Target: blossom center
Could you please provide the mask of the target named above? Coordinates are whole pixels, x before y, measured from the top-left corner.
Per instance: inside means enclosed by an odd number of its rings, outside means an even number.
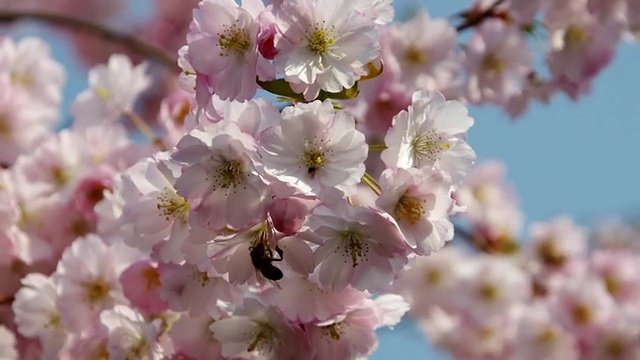
[[[488,302],[494,301],[497,298],[498,294],[498,290],[494,285],[488,284],[484,284],[479,290],[479,294],[482,299]]]
[[[96,279],[95,281],[89,282],[85,284],[85,288],[87,297],[90,302],[93,303],[97,302],[105,298],[109,294],[110,288],[109,284],[103,279]]]
[[[218,54],[222,57],[226,57],[231,54],[236,55],[242,55],[250,46],[250,39],[245,29],[238,28],[238,19],[235,24],[223,24],[223,34],[218,33],[218,42],[216,46],[223,50]]]
[[[202,272],[197,267],[193,266],[192,265],[192,270],[191,277],[194,281],[199,282],[200,286],[204,288],[205,287],[211,282],[209,281],[214,281],[214,278],[210,278],[207,273],[206,271]]]
[[[252,341],[249,345],[247,349],[248,352],[253,352],[254,350],[258,350],[263,354],[267,353],[271,353],[274,347],[275,343],[275,338],[277,334],[275,330],[272,326],[267,323],[262,322],[257,324],[257,329]]]
[[[451,145],[443,140],[442,136],[437,134],[434,129],[431,129],[426,132],[416,137],[413,141],[412,145],[415,156],[419,159],[426,158],[434,162],[438,160],[441,153],[446,150],[450,149]]]
[[[585,325],[591,322],[592,316],[591,309],[590,311],[589,307],[583,304],[576,304],[573,308],[571,312],[572,317],[575,323],[579,325]]]
[[[585,30],[575,25],[570,25],[566,30],[563,39],[566,46],[576,46],[581,45],[587,42],[589,38],[589,36]]]
[[[34,82],[32,77],[26,74],[16,73],[18,72],[12,72],[10,75],[11,82],[15,85],[19,86],[23,86],[25,87],[30,86]]]
[[[400,221],[405,220],[412,226],[419,222],[422,216],[425,212],[423,205],[425,201],[414,197],[409,196],[405,193],[398,201],[396,205],[394,210],[396,218]]]
[[[141,274],[143,279],[146,280],[146,287],[149,291],[153,289],[158,288],[162,285],[160,279],[160,275],[157,269],[153,267],[149,266],[142,270],[142,274]]]
[[[344,336],[345,330],[342,328],[341,323],[336,323],[323,327],[323,335],[328,335],[331,339],[336,340],[336,341],[340,339],[343,334]]]
[[[0,115],[0,136],[9,137],[11,134],[11,128],[10,123],[8,117],[4,115]]]
[[[360,232],[352,230],[348,230],[341,233],[340,237],[342,241],[341,247],[344,249],[344,253],[351,258],[353,267],[356,267],[358,264],[358,260],[362,260],[363,257],[366,262],[367,258],[366,257],[369,250],[369,246],[366,240],[368,237]]]
[[[414,47],[409,47],[405,52],[405,57],[408,62],[414,65],[420,65],[425,64],[428,60],[428,55],[425,53]]]
[[[45,325],[45,328],[58,328],[62,326],[61,319],[60,315],[56,312],[55,313],[51,313],[49,316],[48,321]]]
[[[432,269],[432,270],[427,271],[424,277],[426,283],[430,285],[438,285],[442,280],[442,276],[443,278],[441,271],[436,269]]]
[[[185,223],[187,222],[189,210],[189,204],[183,197],[179,195],[171,188],[165,187],[162,192],[157,198],[158,202],[156,206],[159,211],[161,216],[164,216],[166,220],[177,219]]]
[[[332,35],[334,28],[332,25],[330,29],[326,29],[324,26],[324,20],[322,26],[320,24],[316,24],[312,31],[307,31],[308,37],[308,45],[310,50],[315,53],[319,55],[326,54],[331,46],[335,43],[335,39]]]
[[[540,257],[544,264],[554,267],[560,267],[565,263],[566,259],[565,255],[554,244],[551,239],[548,241],[544,241],[538,248],[538,256]]]
[[[58,186],[58,187],[62,187],[67,184],[68,181],[70,177],[68,173],[62,167],[55,165],[50,169],[52,179],[53,179],[54,184]]]
[[[239,185],[243,181],[244,168],[242,162],[239,160],[227,160],[219,167],[218,167],[217,171],[213,178],[216,187],[226,188],[235,187]]]
[[[605,286],[608,292],[613,296],[619,295],[621,293],[622,287],[621,285],[614,276],[610,275],[605,275],[603,281],[604,279]]]
[[[488,54],[483,58],[482,66],[484,70],[499,73],[507,69],[508,67],[508,63],[494,54]]]
[[[308,170],[308,174],[315,175],[315,172],[325,164],[326,158],[324,152],[316,150],[308,151],[303,155],[303,161],[304,165]]]
[[[552,343],[556,340],[557,336],[556,331],[552,328],[551,327],[547,327],[538,333],[536,337],[537,342],[541,344],[548,344]]]
[[[110,100],[112,96],[111,92],[106,88],[101,86],[97,86],[93,88],[93,90],[94,94],[99,98],[105,102]]]
[[[621,358],[625,351],[625,346],[623,342],[619,339],[607,339],[603,345],[604,351],[611,358],[616,359]]]

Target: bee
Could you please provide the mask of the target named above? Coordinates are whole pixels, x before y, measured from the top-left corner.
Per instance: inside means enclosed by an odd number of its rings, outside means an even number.
[[[317,171],[317,168],[313,166],[311,167],[309,167],[307,172],[309,172],[307,173],[313,177],[314,176],[316,171]]]
[[[273,262],[283,260],[283,250],[276,245],[275,250],[279,256],[279,258],[273,257],[273,252],[269,246],[270,245],[260,242],[250,248],[250,255],[252,263],[257,272],[266,278],[274,282],[283,279],[283,272],[278,268],[271,263]]]

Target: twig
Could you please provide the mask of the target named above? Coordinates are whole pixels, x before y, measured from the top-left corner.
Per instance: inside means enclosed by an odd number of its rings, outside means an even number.
[[[25,19],[31,19],[48,23],[53,25],[86,31],[102,38],[122,45],[133,50],[142,55],[155,60],[170,69],[172,72],[179,73],[180,69],[177,64],[177,56],[171,54],[163,49],[149,43],[131,34],[120,32],[91,21],[63,14],[50,12],[28,11],[14,11],[0,10],[0,22],[13,22]]]
[[[465,22],[457,26],[456,29],[459,32],[476,26],[480,24],[485,20],[496,15],[495,10],[498,6],[504,2],[504,0],[497,0],[490,6],[485,10],[479,13],[475,13],[471,10],[462,13],[461,15],[465,18]]]
[[[135,125],[138,130],[150,140],[153,145],[157,147],[162,151],[166,151],[167,149],[162,141],[146,123],[141,117],[134,113],[129,111],[126,111],[122,114],[131,121]]]
[[[0,306],[9,305],[13,303],[14,299],[14,297],[13,296],[9,296],[5,297],[4,296],[0,296]]]

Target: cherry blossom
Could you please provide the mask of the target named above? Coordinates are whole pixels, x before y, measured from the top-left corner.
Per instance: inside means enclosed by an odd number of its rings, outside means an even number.
[[[259,69],[267,67],[265,59],[259,54],[257,37],[260,32],[260,25],[256,18],[259,14],[251,12],[246,3],[254,3],[250,1],[244,1],[243,6],[238,6],[233,0],[208,0],[200,3],[198,8],[194,12],[193,19],[187,39],[188,47],[186,57],[196,73],[198,82],[211,89],[211,93],[217,95],[222,99],[228,99],[244,101],[252,98],[257,91],[256,77],[260,75],[264,81],[274,76]]]
[[[394,273],[398,271],[407,261],[407,247],[404,239],[397,225],[390,216],[370,208],[360,207],[351,207],[343,204],[339,204],[331,208],[323,205],[316,207],[310,216],[308,225],[310,229],[305,238],[320,245],[315,252],[320,284],[338,292],[343,289],[349,284],[360,290],[368,290],[373,291],[392,281]]]
[[[374,20],[363,12],[366,8],[357,2],[344,0],[335,1],[319,0],[291,0],[283,3],[278,14],[278,26],[282,35],[276,45],[279,52],[274,60],[276,67],[284,72],[284,77],[298,93],[303,93],[306,100],[314,100],[318,95],[320,90],[331,92],[338,92],[352,87],[360,77],[368,73],[363,67],[378,56],[379,46]]]
[[[14,334],[10,331],[3,325],[0,325],[0,359],[7,360],[13,360],[18,359],[18,354],[15,347],[16,340]]]
[[[115,54],[110,57],[107,65],[98,65],[89,72],[89,88],[79,95],[73,105],[71,110],[76,120],[76,126],[91,126],[107,121],[114,121],[126,112],[131,110],[135,100],[150,84],[151,80],[145,73],[147,65],[143,64],[134,66],[129,58],[122,54]]]
[[[236,123],[229,123],[208,131],[194,130],[180,141],[172,158],[180,163],[183,172],[176,181],[175,186],[177,193],[188,201],[198,201],[190,210],[190,219],[199,225],[208,227],[212,230],[219,230],[227,226],[238,230],[252,225],[266,217],[266,210],[270,197],[270,191],[256,171],[254,163],[257,159],[257,145],[252,137],[242,132]],[[235,205],[239,203],[246,204],[241,208]]]
[[[381,157],[387,166],[407,168],[414,167],[433,167],[441,170],[450,175],[455,183],[461,180],[468,172],[475,158],[475,153],[466,142],[466,132],[473,124],[474,120],[468,116],[468,111],[460,102],[451,100],[447,101],[442,94],[437,92],[420,91],[413,93],[411,106],[394,117],[393,123],[385,138],[387,149],[382,152]]]
[[[243,306],[235,312],[233,316],[215,321],[210,327],[214,337],[221,343],[222,355],[226,357],[249,358],[259,356],[283,359],[311,359],[310,345],[306,339],[301,328],[293,324],[289,324],[276,308],[270,306],[266,307],[253,298],[245,299]]]
[[[453,225],[447,218],[453,207],[453,200],[451,196],[451,184],[444,174],[437,172],[423,172],[413,168],[405,169],[387,169],[381,176],[380,183],[382,190],[381,196],[376,200],[376,205],[391,214],[398,223],[408,243],[418,254],[425,255],[435,252],[444,246],[446,242],[453,238]]]
[[[283,110],[281,125],[269,128],[263,132],[260,141],[260,150],[263,166],[263,171],[295,189],[296,193],[307,196],[328,197],[335,197],[335,191],[339,192],[340,197],[354,193],[355,187],[364,173],[367,150],[363,134],[355,130],[354,118],[345,112],[335,112],[330,102],[315,101],[309,104],[300,104]]]
[[[74,99],[61,99],[66,72],[52,56],[61,50],[33,37],[0,37],[0,275],[0,359],[365,359],[377,351],[377,329],[396,326],[407,312],[432,344],[457,359],[637,359],[640,355],[639,229],[621,221],[588,228],[563,215],[526,224],[516,193],[506,179],[506,168],[498,161],[479,163],[467,139],[476,105],[493,105],[515,119],[537,102],[550,103],[560,91],[577,100],[588,91],[613,58],[620,39],[640,39],[640,0],[509,1],[479,0],[448,18],[435,18],[425,9],[394,23],[392,0],[242,0],[191,0],[179,5],[163,0],[145,18],[128,25],[122,1],[88,0],[79,5],[69,0],[1,2],[3,22],[28,17],[74,28],[64,33],[88,66],[88,87]],[[62,103],[71,104],[70,117],[54,131]],[[94,39],[95,30],[114,43]],[[82,23],[88,31],[74,31]]]

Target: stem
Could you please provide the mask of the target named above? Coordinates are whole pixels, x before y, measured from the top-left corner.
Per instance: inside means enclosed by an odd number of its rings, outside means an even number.
[[[498,6],[504,2],[504,0],[497,0],[485,10],[479,13],[475,13],[472,11],[463,12],[461,15],[465,17],[465,21],[461,24],[456,27],[456,30],[459,32],[476,26],[480,24],[485,20],[496,15],[495,10]]]
[[[381,188],[377,181],[369,174],[365,173],[362,178],[362,182],[366,184],[376,195],[380,196],[381,194]]]
[[[91,21],[63,14],[51,12],[33,11],[16,11],[0,10],[0,22],[14,22],[23,19],[31,19],[48,23],[54,25],[77,30],[83,30],[110,41],[121,44],[148,58],[154,59],[175,73],[179,73],[181,70],[177,64],[176,56],[131,34],[120,32]]]
[[[388,148],[387,147],[385,144],[370,144],[369,146],[369,150],[374,151],[382,151]]]
[[[140,132],[148,138],[151,142],[153,144],[163,151],[167,150],[162,141],[144,121],[141,117],[134,113],[129,111],[126,111],[122,114],[126,117],[137,127]]]

